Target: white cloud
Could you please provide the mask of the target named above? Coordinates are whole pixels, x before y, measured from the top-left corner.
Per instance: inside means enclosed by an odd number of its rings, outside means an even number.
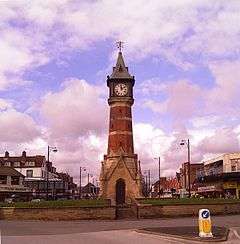
[[[203,97],[203,93],[199,86],[191,83],[185,80],[179,80],[166,86],[165,93],[168,97],[162,102],[158,102],[151,100],[147,100],[144,104],[145,107],[149,107],[155,112],[164,113],[162,114],[168,113],[172,115],[175,119],[179,120],[184,121],[199,113],[200,109],[201,109],[200,105],[202,101]]]
[[[146,57],[152,57],[169,61],[183,68],[188,68],[200,63],[208,66],[216,81],[215,87],[203,90],[192,82],[179,80],[168,86],[151,80],[140,88],[145,95],[160,93],[165,93],[167,99],[162,102],[150,99],[145,102],[145,106],[156,112],[173,116],[175,120],[183,122],[173,125],[178,133],[171,136],[166,135],[161,129],[154,127],[150,124],[135,124],[135,139],[136,151],[149,167],[154,168],[156,163],[151,161],[154,154],[163,154],[163,167],[166,173],[169,168],[173,170],[181,163],[186,160],[184,151],[176,151],[176,145],[180,139],[190,136],[193,143],[193,160],[198,161],[204,153],[211,151],[223,151],[237,149],[235,134],[230,131],[217,131],[226,144],[220,144],[210,130],[195,127],[204,127],[214,121],[214,116],[224,117],[222,124],[234,117],[239,117],[239,103],[238,98],[240,70],[239,60],[240,6],[239,1],[222,1],[214,2],[202,0],[166,1],[119,1],[64,1],[12,1],[0,3],[0,20],[1,34],[0,47],[2,54],[0,60],[0,90],[9,88],[28,83],[24,78],[25,72],[45,64],[52,60],[57,58],[64,52],[90,48],[100,41],[121,39],[126,42],[126,53],[130,60],[138,61]],[[52,143],[59,147],[59,153],[55,156],[62,168],[71,168],[74,173],[74,167],[78,164],[89,163],[90,168],[94,168],[100,157],[105,152],[107,121],[106,101],[101,99],[101,87],[89,85],[86,81],[70,80],[60,91],[48,93],[43,99],[41,109],[49,127],[44,135],[40,133],[34,121],[29,115],[15,111],[8,101],[0,100],[0,119],[1,123],[0,134],[3,140],[22,142],[33,151],[32,145],[39,151],[44,150],[47,144]],[[187,131],[184,126],[191,118],[195,128]],[[226,63],[225,59],[232,59]],[[89,162],[90,158],[96,162]]]
[[[121,39],[126,42],[127,53],[133,61],[148,56],[160,57],[183,67],[189,67],[200,62],[207,63],[216,59],[229,57],[234,58],[239,55],[240,46],[239,42],[240,20],[240,5],[238,1],[228,1],[227,5],[222,1],[215,2],[199,0],[171,1],[164,2],[156,0],[148,2],[141,0],[130,2],[126,0],[120,1],[82,1],[74,2],[66,0],[62,1],[16,1],[4,2],[0,4],[2,30],[0,34],[2,38],[0,45],[3,52],[0,68],[0,74],[1,78],[0,89],[5,89],[10,86],[24,82],[23,74],[28,70],[46,63],[56,58],[64,51],[75,49],[81,50],[92,47],[92,45],[100,41]]]
[[[0,111],[12,108],[12,106],[11,102],[8,101],[4,99],[0,98]]]
[[[212,112],[226,114],[233,116],[237,116],[239,108],[239,96],[240,84],[239,80],[240,74],[240,61],[223,61],[210,64],[210,69],[214,75],[216,84],[215,87],[208,92],[206,97],[208,104],[209,110],[211,109]]]
[[[196,117],[191,120],[193,127],[197,128],[208,127],[214,126],[216,122],[220,119],[218,116],[212,115],[208,115],[210,116],[202,116]]]
[[[233,130],[232,128],[222,128],[216,130],[214,135],[212,136],[208,136],[201,141],[199,145],[199,148],[204,154],[209,153],[214,153],[216,154],[229,152],[228,153],[234,152],[238,152],[240,148],[239,146],[239,142],[237,136],[237,135]]]
[[[37,125],[31,117],[26,114],[15,111],[17,110],[12,109],[8,109],[8,110],[1,112],[0,113],[0,134],[1,142],[6,144],[7,143],[21,143],[28,142],[33,140],[37,137],[40,136],[41,133]]]
[[[97,133],[102,133],[107,127],[107,105],[105,100],[100,97],[102,92],[100,87],[88,84],[85,80],[70,79],[72,80],[67,81],[61,91],[53,93],[51,92],[46,95],[43,99],[41,110],[44,117],[48,123],[50,127],[53,136],[77,137],[80,135],[84,135],[93,131]]]

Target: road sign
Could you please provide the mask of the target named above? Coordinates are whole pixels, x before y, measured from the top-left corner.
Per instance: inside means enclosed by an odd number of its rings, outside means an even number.
[[[199,236],[202,237],[213,237],[212,233],[212,229],[210,215],[210,211],[207,209],[200,209],[199,212]]]
[[[204,210],[204,212],[203,210],[201,214],[203,219],[208,219],[210,215],[210,212],[208,210]]]

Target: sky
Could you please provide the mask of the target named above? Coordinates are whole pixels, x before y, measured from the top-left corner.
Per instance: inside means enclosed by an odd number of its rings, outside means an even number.
[[[107,153],[107,141],[109,110],[107,102],[108,91],[105,77],[110,74],[116,62],[117,52],[116,41],[124,41],[123,55],[130,72],[136,79],[134,90],[133,124],[135,152],[139,155],[143,171],[151,169],[153,181],[158,176],[158,162],[155,158],[161,156],[161,176],[173,176],[183,162],[187,161],[187,146],[180,146],[180,141],[190,139],[191,147],[191,163],[198,163],[223,153],[236,152],[240,150],[240,17],[240,0],[170,0],[166,1],[152,0],[121,0],[77,0],[50,0],[46,1],[34,0],[21,1],[0,1],[0,155],[8,150],[11,155],[20,155],[24,149],[28,155],[47,155],[47,145],[58,147],[58,153],[50,153],[50,158],[59,171],[70,173],[78,182],[79,166],[85,167],[97,179],[103,155]]]

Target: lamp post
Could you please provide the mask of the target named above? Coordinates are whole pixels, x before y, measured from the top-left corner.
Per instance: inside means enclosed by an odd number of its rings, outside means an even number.
[[[159,178],[158,191],[158,195],[160,199],[160,191],[161,187],[160,178],[161,178],[160,169],[161,158],[159,156],[158,158],[154,158],[154,159],[158,159],[158,168]]]
[[[85,171],[86,171],[86,168],[85,167],[81,167],[80,165],[79,178],[79,199],[83,198],[82,197],[82,185],[81,187],[82,183],[81,185],[82,181],[82,170]]]
[[[47,187],[46,196],[46,200],[48,200],[49,183],[49,164],[50,156],[50,152],[52,152],[56,153],[58,151],[56,147],[52,147],[48,145],[47,158]]]
[[[93,174],[88,173],[88,193],[91,194],[90,187],[90,176],[92,179],[93,175]]]
[[[144,173],[145,177],[146,187],[147,197],[149,195],[151,188],[151,175],[150,168],[149,170],[145,170]]]
[[[181,145],[187,145],[188,162],[188,194],[190,199],[191,195],[191,190],[190,175],[190,169],[191,171],[190,167],[190,163],[191,165],[190,160],[190,140],[188,139],[186,140],[182,140],[180,144]],[[185,174],[186,176],[186,173]]]
[[[146,196],[147,198],[148,194],[148,170],[144,170],[143,174],[144,174],[145,189],[146,191],[145,190]]]

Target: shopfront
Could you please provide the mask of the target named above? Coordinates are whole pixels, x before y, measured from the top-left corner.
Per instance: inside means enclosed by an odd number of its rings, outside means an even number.
[[[235,198],[239,199],[240,183],[240,182],[234,181],[230,181],[228,182],[224,182],[223,185],[224,193],[225,197],[230,198]]]
[[[197,193],[200,195],[205,197],[218,198],[222,197],[223,193],[222,189],[220,189],[222,188],[216,185],[208,185],[210,186],[206,186],[198,187]]]

